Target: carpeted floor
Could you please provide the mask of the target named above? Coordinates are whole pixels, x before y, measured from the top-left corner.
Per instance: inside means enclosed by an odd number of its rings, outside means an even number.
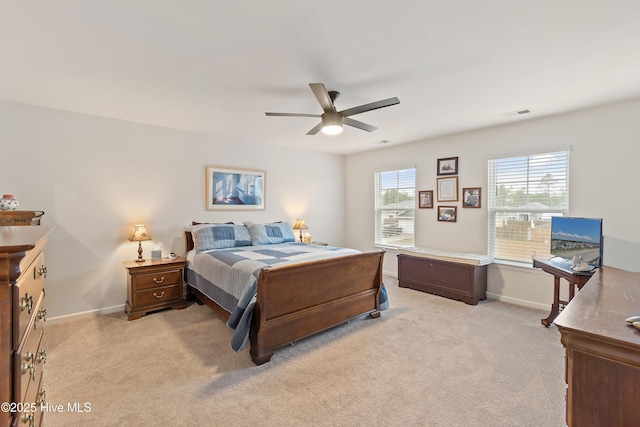
[[[416,291],[398,288],[394,280],[386,279],[391,307],[377,319],[363,317],[277,351],[270,362],[258,367],[251,362],[247,348],[237,354],[229,348],[231,332],[206,306],[191,305],[187,309],[162,311],[131,322],[121,313],[46,326],[45,345],[48,357],[45,373],[46,398],[51,407],[62,405],[63,411],[44,414],[44,426],[220,426],[224,425],[299,426],[564,426],[564,353],[557,330],[544,328],[539,321],[548,313],[494,301],[486,301],[474,306]],[[85,412],[71,411],[76,403]]]

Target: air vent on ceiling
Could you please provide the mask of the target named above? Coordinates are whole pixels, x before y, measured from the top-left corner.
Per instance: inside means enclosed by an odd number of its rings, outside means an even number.
[[[524,109],[520,110],[503,113],[501,114],[507,117],[512,117],[527,114],[532,112],[532,110],[530,109]]]

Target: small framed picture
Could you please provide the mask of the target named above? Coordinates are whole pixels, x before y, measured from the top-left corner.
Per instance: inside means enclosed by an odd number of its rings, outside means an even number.
[[[429,190],[427,191],[419,191],[419,198],[418,203],[419,208],[433,208],[433,190]]]
[[[463,188],[462,195],[463,208],[481,208],[481,187],[475,187],[473,188]]]
[[[449,222],[456,222],[457,218],[457,207],[453,206],[438,206],[438,221]]]
[[[458,176],[454,177],[442,178],[437,178],[437,191],[438,189],[437,198],[438,202],[458,201]]]
[[[437,164],[438,168],[437,173],[438,176],[447,175],[458,175],[458,157],[451,157],[449,158],[443,158],[437,160]]]

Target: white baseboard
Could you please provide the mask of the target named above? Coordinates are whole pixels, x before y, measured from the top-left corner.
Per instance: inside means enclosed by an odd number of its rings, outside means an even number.
[[[487,299],[495,300],[516,305],[523,306],[544,311],[549,311],[551,307],[550,305],[543,304],[526,300],[515,298],[494,293],[486,292]],[[383,276],[391,277],[397,280],[397,272],[387,272],[383,271]]]
[[[94,317],[100,315],[108,314],[118,312],[124,311],[124,304],[116,306],[108,307],[76,313],[48,318],[46,320],[48,324],[63,323],[71,321]]]
[[[383,271],[383,276],[388,276],[393,278],[395,279],[399,278],[397,276],[397,271],[393,272],[387,272]]]
[[[551,307],[547,305],[526,300],[510,297],[498,294],[487,292],[486,294],[488,299],[497,300],[503,302],[527,307],[544,311],[549,311]]]

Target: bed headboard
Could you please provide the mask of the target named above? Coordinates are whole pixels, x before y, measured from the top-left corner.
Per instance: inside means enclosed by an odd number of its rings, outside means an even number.
[[[185,231],[186,249],[187,252],[194,249],[194,243],[191,231]]]

